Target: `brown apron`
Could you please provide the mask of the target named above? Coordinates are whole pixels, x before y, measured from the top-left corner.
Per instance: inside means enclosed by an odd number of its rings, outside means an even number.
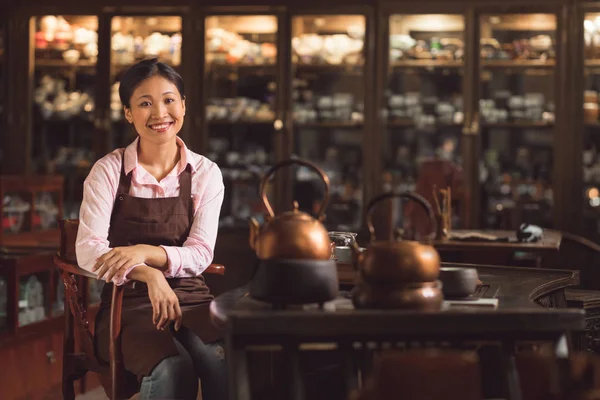
[[[121,176],[112,214],[108,238],[111,248],[139,244],[175,246],[182,246],[188,235],[193,221],[194,211],[191,190],[191,174],[189,166],[179,175],[180,189],[179,197],[163,198],[140,198],[130,196],[131,174],[125,174],[122,160]],[[143,377],[149,375],[155,366],[165,358],[179,354],[174,344],[172,335],[169,330],[158,331],[152,322],[152,307],[148,295],[147,284],[136,281],[132,287],[126,287],[124,292],[121,333],[124,368],[135,375],[139,381]],[[209,314],[209,303],[213,298],[202,276],[188,278],[168,278],[168,282],[178,298],[183,315],[183,324],[194,332],[206,343],[214,342],[221,337],[221,333],[211,322]],[[98,356],[105,361],[109,360],[109,326],[110,306],[113,283],[104,285],[101,297],[101,304],[96,320],[95,336]]]

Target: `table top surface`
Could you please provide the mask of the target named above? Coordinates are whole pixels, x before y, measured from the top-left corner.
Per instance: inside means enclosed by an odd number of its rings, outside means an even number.
[[[507,230],[453,230],[453,232],[464,234],[471,232],[480,233],[504,238],[508,238],[512,241],[506,242],[471,241],[463,240],[453,240],[447,239],[435,240],[431,243],[439,250],[475,250],[479,251],[484,250],[524,251],[531,252],[556,252],[559,250],[562,238],[562,233],[555,230],[543,229],[543,237],[540,241],[531,243],[520,242],[516,242],[516,232]]]
[[[354,309],[348,295],[327,303],[322,311],[315,305],[295,306],[285,310],[274,310],[270,304],[253,299],[248,294],[248,286],[233,289],[217,297],[210,305],[212,321],[217,325],[234,324],[236,330],[245,334],[267,335],[280,334],[307,335],[342,335],[346,332],[369,334],[438,334],[501,334],[518,331],[524,333],[557,333],[584,327],[584,311],[577,309],[548,309],[539,306],[532,301],[553,291],[577,284],[579,280],[578,271],[536,269],[487,266],[472,266],[478,269],[480,278],[488,288],[481,297],[498,298],[498,309],[483,308],[457,309],[452,308],[437,312],[426,312],[395,310],[364,310]]]

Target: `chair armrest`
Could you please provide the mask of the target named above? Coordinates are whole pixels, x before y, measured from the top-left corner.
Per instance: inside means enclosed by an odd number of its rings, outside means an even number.
[[[71,274],[83,276],[88,277],[93,279],[97,279],[97,276],[91,272],[83,269],[69,261],[64,259],[57,254],[53,255],[53,262],[57,268]]]
[[[206,269],[204,272],[207,274],[213,274],[220,275],[224,275],[225,271],[225,267],[223,265],[219,264],[210,264]]]

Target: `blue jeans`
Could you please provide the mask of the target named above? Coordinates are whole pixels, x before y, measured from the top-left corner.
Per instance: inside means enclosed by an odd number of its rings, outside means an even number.
[[[171,328],[179,355],[166,358],[159,363],[152,371],[150,375],[142,379],[140,390],[140,400],[196,400],[198,391],[198,377],[201,381],[202,400],[227,400],[227,378],[223,347],[219,342],[206,344],[192,332],[188,329],[182,326],[177,333]]]

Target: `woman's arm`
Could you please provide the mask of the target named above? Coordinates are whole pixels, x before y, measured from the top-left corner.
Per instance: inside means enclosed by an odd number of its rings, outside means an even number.
[[[80,210],[79,225],[76,243],[76,252],[78,264],[81,268],[94,273],[97,269],[96,265],[99,259],[113,249],[109,245],[108,236],[110,221],[120,174],[121,162],[121,153],[113,152],[101,159],[94,165],[84,183],[83,192],[83,198]],[[127,281],[126,274],[138,265],[133,265],[127,272],[112,279],[115,284],[122,285]],[[98,273],[98,278],[103,278]]]
[[[204,187],[198,200],[195,205],[195,214],[191,229],[187,239],[181,247],[173,246],[160,246],[166,253],[167,268],[165,272],[165,277],[181,277],[198,276],[212,263],[214,254],[214,248],[217,236],[220,211],[224,196],[224,188],[222,175],[217,165],[213,164],[210,169],[199,181]],[[162,257],[152,261],[163,261]],[[151,261],[147,263],[156,266]]]

